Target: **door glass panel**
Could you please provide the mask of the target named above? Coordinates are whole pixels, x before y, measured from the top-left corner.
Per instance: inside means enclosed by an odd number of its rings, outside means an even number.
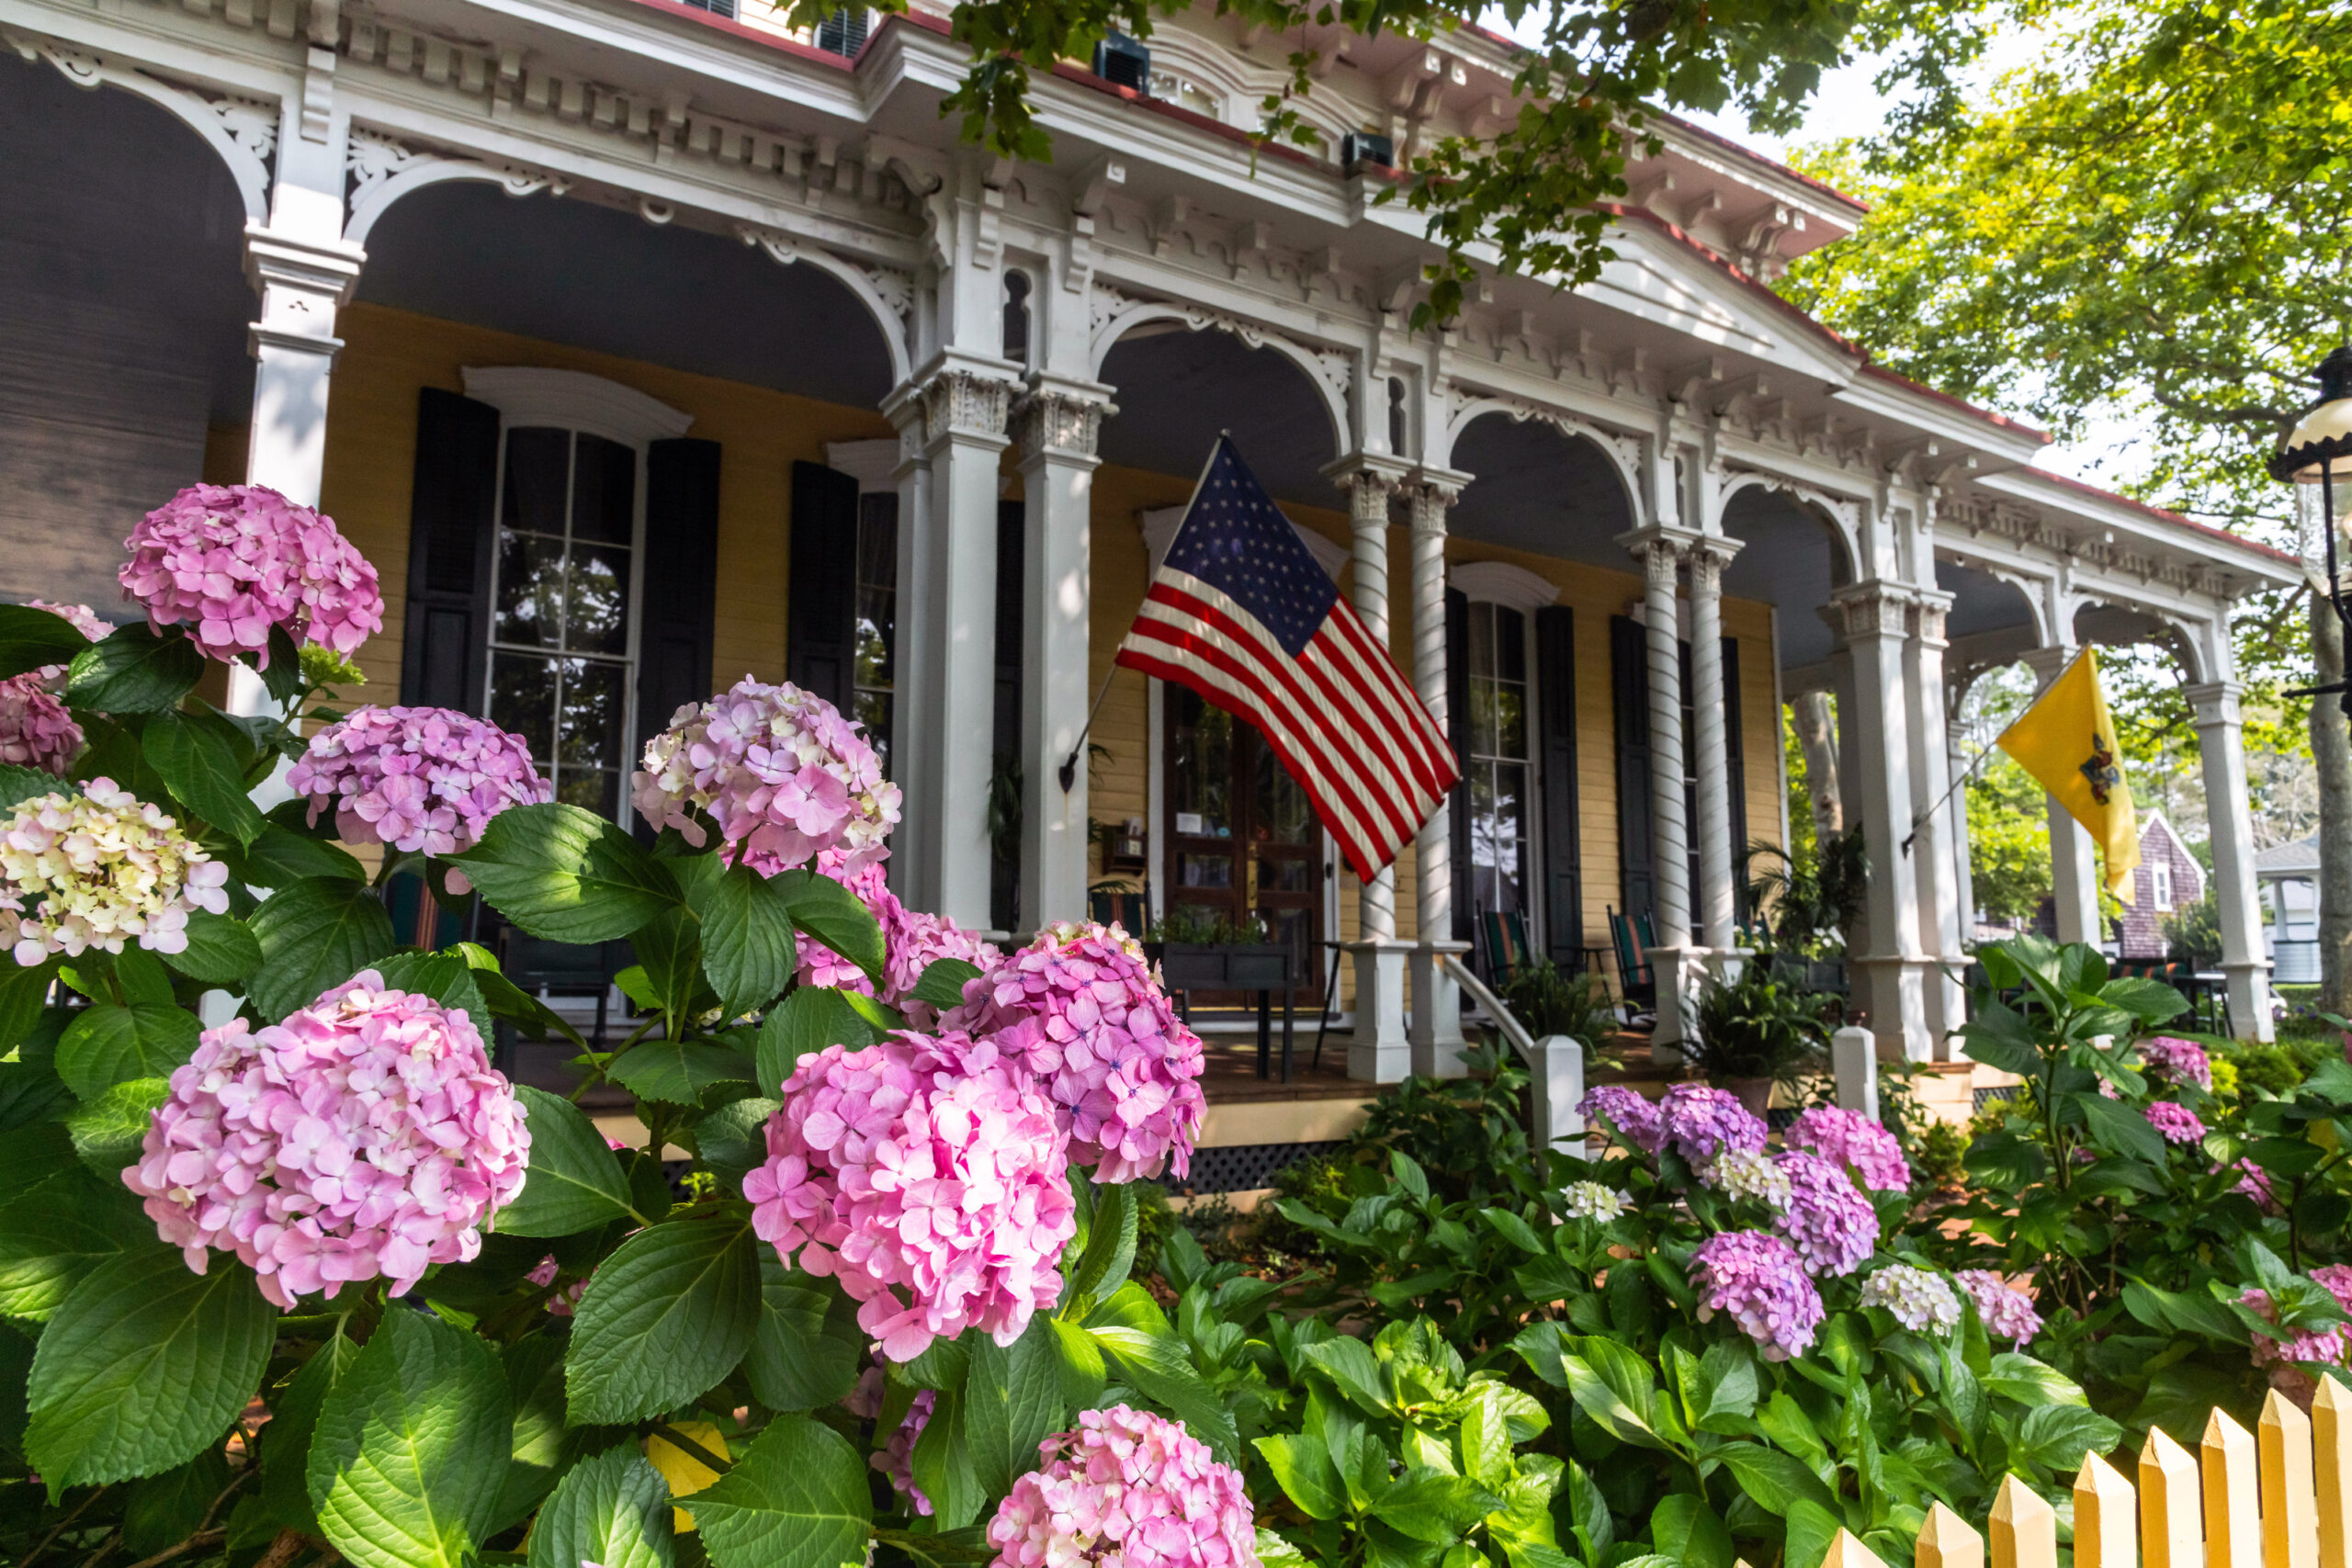
[[[1280,764],[1268,745],[1252,731],[1260,763],[1254,770],[1256,818],[1251,837],[1256,842],[1304,846],[1311,844],[1317,828],[1311,803],[1305,791]]]
[[[1176,716],[1171,772],[1175,835],[1182,838],[1232,839],[1233,719],[1226,711],[1209,705],[1195,694],[1170,687],[1168,699],[1172,708],[1183,710]]]
[[[1232,857],[1228,855],[1188,853],[1178,854],[1178,882],[1182,887],[1228,889],[1233,886]]]

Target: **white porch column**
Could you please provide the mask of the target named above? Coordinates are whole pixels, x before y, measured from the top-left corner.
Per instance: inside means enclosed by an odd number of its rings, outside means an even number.
[[[1732,843],[1729,760],[1721,641],[1721,583],[1723,570],[1740,547],[1738,540],[1710,536],[1693,542],[1689,552],[1690,622],[1690,663],[1693,689],[1698,822],[1693,825],[1698,841],[1700,882],[1697,912],[1700,941],[1707,948],[1727,950],[1736,945],[1736,858],[1743,847]]]
[[[1686,1035],[1682,1001],[1693,962],[1681,706],[1677,588],[1679,564],[1694,536],[1656,525],[1620,536],[1618,541],[1645,564],[1645,622],[1651,762],[1654,945],[1649,951],[1658,998],[1652,1043],[1654,1058],[1670,1062],[1680,1060],[1679,1046]]]
[[[1905,690],[1905,653],[1913,594],[1883,582],[1865,582],[1835,592],[1832,601],[1843,610],[1851,666],[1853,711],[1846,730],[1852,750],[1869,870],[1865,903],[1867,928],[1865,945],[1855,960],[1871,1028],[1883,1053],[1916,1061],[1928,1059],[1930,1044],[1925,1012],[1915,862],[1901,852],[1913,817],[1909,711]]]
[[[1962,944],[1962,905],[1955,868],[1963,851],[1951,802],[1946,799],[1951,780],[1943,670],[1946,618],[1952,596],[1931,590],[1919,590],[1910,615],[1913,634],[1904,649],[1905,695],[1913,722],[1909,728],[1913,818],[1917,824],[1911,852],[1916,872],[1919,909],[1918,940],[1929,964],[1923,976],[1926,1027],[1938,1060],[1952,1055],[1951,1038],[1965,1021],[1965,998],[1958,977],[1964,964]]]
[[[331,374],[343,343],[334,332],[339,307],[350,299],[365,253],[336,239],[313,239],[251,223],[246,230],[246,267],[261,299],[260,318],[249,327],[249,347],[256,362],[246,481],[278,491],[299,505],[316,506],[320,500]]]
[[[1450,802],[1442,798],[1416,836],[1417,942],[1409,960],[1413,1010],[1409,1032],[1412,1072],[1426,1077],[1460,1077],[1468,1072],[1461,1055],[1467,1045],[1461,1030],[1459,987],[1442,965],[1444,954],[1467,951],[1469,945],[1453,940]],[[1443,731],[1449,720],[1444,549],[1447,513],[1466,482],[1467,475],[1422,469],[1408,488],[1414,683],[1418,694]]]
[[[969,930],[986,930],[989,923],[989,845],[986,831],[986,805],[992,751],[997,507],[1009,406],[1014,388],[1009,365],[951,351],[933,360],[885,410],[909,429],[910,400],[920,405],[921,452],[927,462],[928,480],[914,487],[929,504],[911,543],[922,552],[915,575],[924,579],[915,655],[920,660],[920,784],[908,808],[917,824],[910,902],[951,918]]]
[[[1405,964],[1410,946],[1396,941],[1395,870],[1391,865],[1360,885],[1358,940],[1350,946],[1354,957],[1356,1028],[1349,1050],[1350,1077],[1382,1083],[1401,1081],[1411,1066],[1405,1019]],[[1393,457],[1370,453],[1355,455],[1325,470],[1349,496],[1353,540],[1350,603],[1374,641],[1385,647],[1389,643],[1387,540],[1390,502],[1409,466]]]
[[[1040,374],[1013,410],[1025,500],[1023,675],[1021,751],[1023,799],[1018,921],[1023,929],[1086,918],[1089,834],[1087,759],[1080,753],[1064,788],[1062,768],[1080,741],[1092,693],[1089,637],[1091,489],[1101,423],[1111,412],[1108,387]]]
[[[2233,681],[2187,686],[2200,742],[2214,871],[2214,883],[2233,1031],[2242,1037],[2267,1041],[2273,1038],[2268,969],[2265,963],[2256,881],[2240,705],[2243,686]]]
[[[2098,894],[2098,884],[2096,849],[2088,833],[2054,797],[2046,797],[2058,941],[2098,944],[2101,932]],[[2036,676],[2037,697],[2062,672],[2078,650],[2071,648],[2055,647],[2029,650],[2021,658]]]
[[[1963,945],[1974,940],[1974,910],[1968,811],[1967,790],[1963,786],[1953,793],[1951,807],[1952,839],[1952,863],[1961,935]],[[1970,733],[1967,725],[1953,717],[1949,723],[1947,788],[1951,781],[1962,777],[1971,761],[1967,748]]]

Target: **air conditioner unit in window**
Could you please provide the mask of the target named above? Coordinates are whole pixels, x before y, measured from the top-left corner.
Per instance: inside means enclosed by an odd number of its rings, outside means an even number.
[[[1148,47],[1114,30],[1096,45],[1093,59],[1094,73],[1118,85],[1148,95],[1151,54]]]
[[[863,8],[837,8],[816,29],[815,43],[818,48],[844,58],[854,58],[863,48],[870,30],[871,12]]]
[[[1350,171],[1361,164],[1368,164],[1385,169],[1395,167],[1394,141],[1390,137],[1364,132],[1348,132],[1342,137],[1340,164]]]

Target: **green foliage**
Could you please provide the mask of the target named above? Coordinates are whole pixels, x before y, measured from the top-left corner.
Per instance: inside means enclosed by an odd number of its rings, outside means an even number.
[[[2223,958],[2218,908],[2211,887],[2198,901],[2181,906],[2176,912],[2162,920],[2161,929],[2167,953],[2199,968],[2219,968]]]
[[[1761,961],[1745,964],[1735,979],[1711,979],[1700,993],[1692,1020],[1696,1036],[1684,1044],[1685,1055],[1712,1082],[1758,1078],[1790,1079],[1820,1067],[1826,1060],[1829,1029],[1826,1017],[1826,998],[1805,993],[1774,976],[1770,964]]]
[[[1525,1166],[1532,1158],[1526,1133],[1528,1073],[1508,1046],[1479,1046],[1464,1053],[1469,1076],[1437,1079],[1415,1077],[1373,1102],[1364,1125],[1350,1139],[1353,1148],[1376,1154],[1384,1167],[1391,1155],[1407,1158],[1446,1192],[1464,1195],[1487,1190],[1494,1182],[1508,1179],[1503,1168]]]
[[[1977,908],[1996,921],[2022,922],[2031,919],[2052,888],[2046,797],[2040,784],[2020,766],[2002,753],[1987,763],[1966,784],[1971,887]]]
[[[1859,825],[1823,842],[1808,831],[1789,852],[1764,840],[1753,840],[1743,853],[1747,906],[1761,914],[1767,945],[1773,951],[1810,957],[1843,946],[1846,931],[1860,918],[1870,872],[1863,833]]]
[[[1501,987],[1500,999],[1533,1037],[1564,1036],[1578,1040],[1589,1052],[1619,1028],[1614,1003],[1600,976],[1589,973],[1571,975],[1545,958],[1524,965]]]

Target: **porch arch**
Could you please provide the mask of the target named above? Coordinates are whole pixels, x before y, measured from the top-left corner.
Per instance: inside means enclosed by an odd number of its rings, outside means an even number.
[[[1533,423],[1550,425],[1566,437],[1587,444],[1613,467],[1625,491],[1629,505],[1633,505],[1641,490],[1638,440],[1605,430],[1560,411],[1545,408],[1519,399],[1489,396],[1477,398],[1456,410],[1446,424],[1441,448],[1430,459],[1439,467],[1453,467],[1456,444],[1472,424],[1487,415],[1499,415],[1518,423]]]
[[[266,223],[269,209],[270,159],[275,152],[279,109],[276,103],[223,93],[209,98],[193,90],[158,80],[108,57],[52,39],[10,31],[4,36],[27,62],[45,60],[75,86],[89,90],[111,86],[153,103],[187,125],[218,155],[237,186],[249,222]]]
[[[1094,331],[1090,344],[1090,375],[1099,382],[1112,350],[1138,329],[1164,321],[1193,333],[1214,328],[1238,339],[1246,347],[1271,349],[1304,373],[1330,423],[1334,451],[1346,448],[1350,426],[1348,395],[1353,374],[1352,356],[1335,351],[1312,350],[1271,329],[1201,307],[1158,301],[1130,302]]]

